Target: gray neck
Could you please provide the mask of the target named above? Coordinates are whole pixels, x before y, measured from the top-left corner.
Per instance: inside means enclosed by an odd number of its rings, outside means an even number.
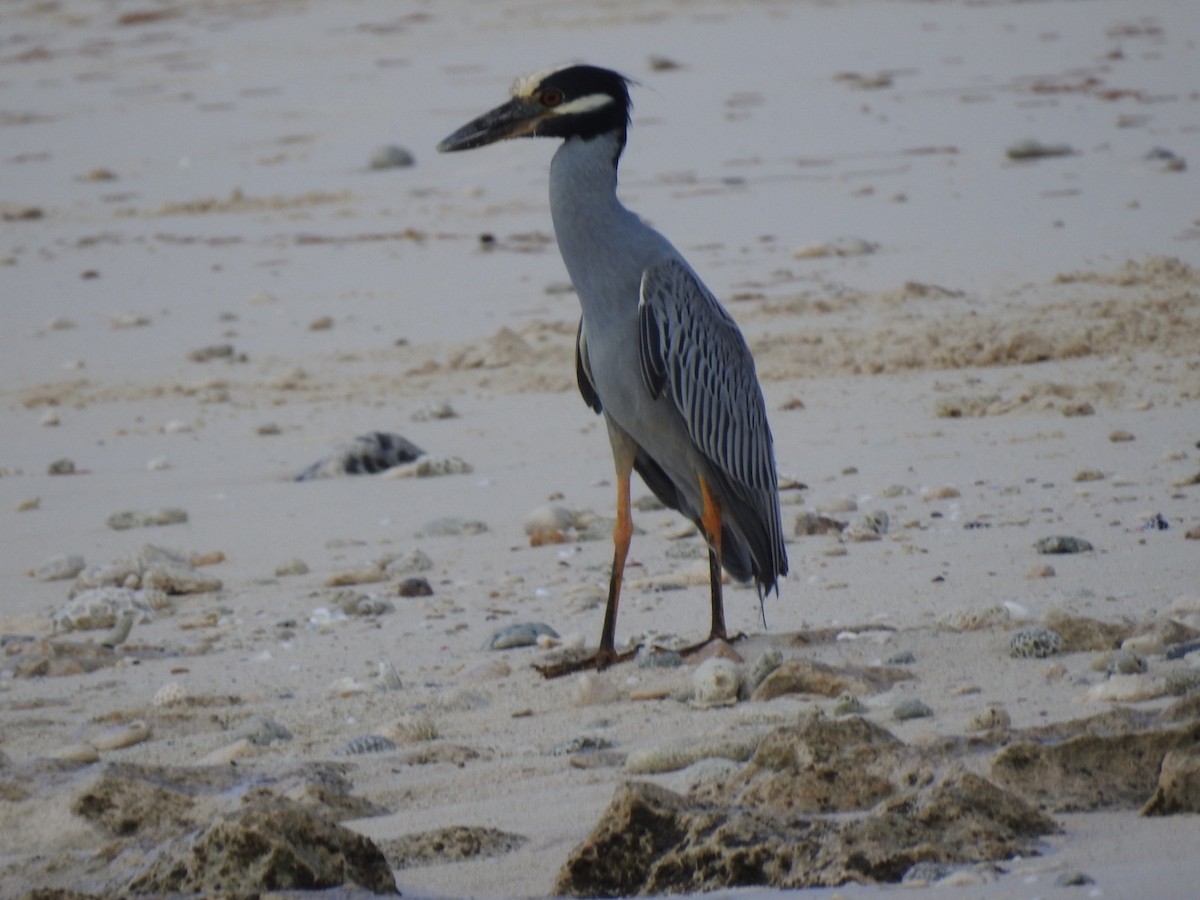
[[[562,257],[579,296],[585,319],[601,314],[600,305],[611,303],[613,297],[628,298],[628,303],[636,307],[641,272],[669,247],[662,238],[622,205],[617,197],[617,162],[622,146],[621,137],[613,132],[590,139],[571,138],[564,141],[553,157],[550,175],[550,206],[556,237]]]

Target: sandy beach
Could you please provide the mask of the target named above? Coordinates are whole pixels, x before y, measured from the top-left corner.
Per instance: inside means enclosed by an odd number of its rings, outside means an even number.
[[[1189,897],[1200,874],[1200,711],[1200,188],[1199,19],[1192,0],[997,2],[395,3],[226,2],[134,5],[12,2],[0,10],[0,374],[0,897],[22,897],[39,888],[118,897],[253,789],[326,812],[379,851],[403,896],[511,898],[600,891],[565,874],[627,783],[650,783],[726,811],[747,797],[723,794],[766,770],[760,743],[802,723],[861,720],[889,732],[931,783],[976,772],[1054,824],[990,866],[967,854],[907,882],[942,897]],[[606,429],[578,397],[573,356],[579,309],[554,243],[545,188],[553,141],[519,141],[441,157],[436,142],[503,98],[516,75],[577,59],[613,67],[638,81],[620,196],[678,246],[737,320],[754,352],[774,433],[791,572],[764,611],[750,587],[726,589],[735,691],[708,703],[696,660],[545,681],[531,666],[600,636],[616,494]],[[693,643],[708,629],[707,562],[696,530],[635,483],[635,533],[617,641]],[[1002,774],[1017,742],[1050,746],[1113,731],[1153,735],[1130,758],[1147,791],[1089,798]],[[424,452],[419,461],[376,474],[295,480],[354,437],[397,433]],[[865,896],[899,891],[879,884],[721,881],[630,881],[737,896]],[[780,677],[812,663],[848,681],[827,695]],[[526,624],[541,641],[492,650],[497,632]],[[1158,770],[1177,766],[1181,806]],[[830,823],[873,811],[831,806]]]

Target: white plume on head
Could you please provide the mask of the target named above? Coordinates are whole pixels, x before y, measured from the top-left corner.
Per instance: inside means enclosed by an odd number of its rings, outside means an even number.
[[[545,79],[552,74],[562,69],[567,68],[569,64],[540,69],[530,74],[517,77],[510,89],[510,94],[515,98],[530,98]]]

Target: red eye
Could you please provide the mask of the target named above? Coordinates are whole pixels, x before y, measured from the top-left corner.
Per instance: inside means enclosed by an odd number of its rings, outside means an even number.
[[[540,103],[545,107],[552,108],[561,104],[564,99],[563,91],[555,88],[550,88],[545,90],[540,94],[539,99]]]

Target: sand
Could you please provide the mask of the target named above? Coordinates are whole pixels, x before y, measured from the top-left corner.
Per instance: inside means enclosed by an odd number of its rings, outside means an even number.
[[[352,758],[354,787],[393,811],[351,826],[380,842],[451,824],[497,828],[529,839],[506,855],[400,869],[396,881],[406,896],[541,896],[627,776],[621,768],[575,769],[551,747],[599,733],[624,752],[789,720],[827,702],[798,698],[712,709],[629,695],[685,689],[691,670],[614,669],[583,689],[576,678],[546,683],[531,668],[544,651],[480,649],[498,626],[544,621],[570,640],[598,637],[611,548],[602,538],[531,547],[523,522],[549,502],[611,518],[613,469],[603,428],[575,392],[572,355],[578,309],[554,246],[544,189],[551,142],[519,142],[446,157],[432,151],[439,138],[501,99],[514,75],[575,58],[612,66],[641,81],[622,178],[624,200],[673,239],[741,324],[758,359],[783,478],[785,529],[806,509],[849,520],[881,508],[891,523],[881,541],[790,538],[791,572],[761,623],[753,591],[730,588],[726,615],[748,662],[798,629],[889,625],[885,638],[840,641],[810,651],[826,663],[869,663],[911,650],[916,679],[871,702],[869,713],[907,741],[960,733],[979,711],[999,703],[1018,727],[1091,715],[1112,705],[1083,697],[1100,680],[1087,653],[1029,662],[1008,656],[1010,628],[1057,610],[1111,620],[1200,615],[1196,474],[1200,469],[1200,245],[1195,168],[1200,164],[1200,101],[1193,76],[1200,23],[1189,0],[1122,2],[541,3],[398,5],[377,0],[350,4],[222,3],[125,10],[103,3],[9,4],[0,15],[3,330],[0,334],[0,634],[47,637],[72,582],[36,580],[28,571],[62,553],[103,565],[152,544],[210,557],[221,591],[178,596],[128,641],[173,652],[77,675],[24,679],[0,661],[0,750],[14,764],[84,740],[114,721],[156,718],[155,693],[174,682],[191,698],[238,697],[238,707],[160,721],[152,738],[101,759],[190,766],[227,745],[245,716],[266,713],[295,735],[238,761],[253,769],[333,756],[348,739],[428,715],[444,746],[469,750],[468,761],[405,765],[392,753]],[[993,884],[968,886],[962,896],[1040,896],[1062,871],[1085,870],[1104,896],[1185,896],[1197,878],[1195,815],[1147,821],[1132,811],[1059,816],[1064,831]],[[641,511],[618,636],[703,636],[708,615],[702,548],[676,515]],[[298,483],[290,479],[341,441],[375,430],[399,432],[434,456],[465,459],[471,472],[434,478],[350,477]],[[359,591],[390,596],[393,613],[337,618],[330,575],[417,548],[432,560],[430,597],[396,597],[393,578]],[[8,813],[0,849],[8,885],[23,885],[32,854],[90,846],[88,828],[36,803]],[[113,512],[183,508],[187,523],[117,532],[105,524]],[[1048,560],[1032,550],[1036,539],[1076,534],[1097,550]],[[1013,620],[959,635],[937,625],[999,607]],[[485,522],[480,535],[419,536],[442,516]],[[892,723],[890,707],[911,694],[935,708],[934,718]],[[371,154],[390,143],[412,151],[414,166],[373,171]],[[378,662],[392,663],[404,688],[375,689]],[[1013,160],[1028,140],[1068,154]],[[47,474],[58,459],[71,459],[76,474]],[[307,574],[274,574],[297,557]],[[421,415],[447,402],[455,417]]]

